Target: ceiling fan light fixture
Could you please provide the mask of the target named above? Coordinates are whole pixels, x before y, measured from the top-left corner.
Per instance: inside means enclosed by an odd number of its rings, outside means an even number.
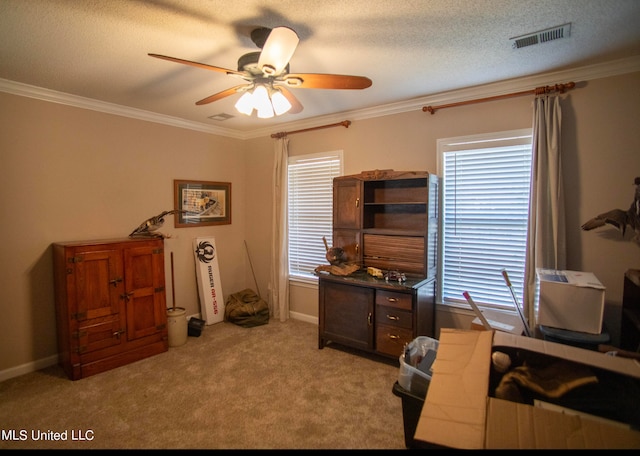
[[[270,118],[274,116],[274,112],[267,88],[263,84],[258,84],[255,89],[253,93],[252,99],[253,105],[257,112],[259,118]]]
[[[292,106],[288,99],[286,98],[280,90],[274,89],[274,90],[271,96],[271,101],[276,115],[281,115],[289,111]]]
[[[252,113],[254,108],[253,99],[253,95],[251,91],[246,91],[238,100],[235,105],[235,108],[241,113],[250,116]]]
[[[271,118],[274,116],[274,112],[272,106],[270,105],[265,105],[265,106],[258,110],[257,112],[257,116],[264,119]]]

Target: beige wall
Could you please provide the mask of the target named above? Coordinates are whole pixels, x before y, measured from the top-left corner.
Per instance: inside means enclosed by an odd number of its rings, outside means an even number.
[[[606,287],[606,301],[605,320],[613,339],[617,344],[624,271],[630,268],[640,268],[640,245],[624,240],[612,228],[583,233],[580,225],[593,216],[616,207],[627,209],[633,198],[633,179],[640,174],[640,137],[635,133],[640,123],[640,72],[579,83],[578,87],[564,95],[562,146],[567,213],[568,269],[592,271]],[[337,127],[290,136],[290,154],[295,155],[343,149],[346,174],[354,174],[364,170],[381,169],[437,171],[436,140],[442,138],[532,127],[532,96],[514,98],[441,110],[433,115],[418,111],[353,122],[349,128]],[[290,289],[292,313],[298,318],[317,322],[317,288],[293,284]],[[471,314],[439,309],[436,319],[436,327],[468,327],[473,318]],[[270,182],[264,181],[265,187],[254,186],[248,193],[250,199],[268,195]],[[248,147],[248,159],[264,159],[261,144]],[[258,269],[268,271],[267,257]],[[260,238],[269,240],[264,232]]]
[[[213,135],[0,93],[0,205],[3,214],[0,229],[0,307],[2,315],[0,319],[0,371],[34,362],[47,362],[57,354],[51,244],[58,241],[124,238],[145,219],[173,207],[173,179],[187,179],[230,182],[232,186],[232,224],[213,227],[175,229],[173,216],[168,217],[161,231],[172,236],[165,244],[167,299],[171,306],[170,252],[174,252],[176,295],[176,305],[187,308],[187,315],[199,313],[194,262],[191,243],[196,236],[215,236],[221,268],[223,293],[237,291],[245,286],[248,271],[243,241],[246,212],[245,154],[242,141]]]
[[[215,236],[219,254],[222,287],[225,295],[249,286],[268,296],[271,219],[271,178],[274,141],[268,137],[244,141],[0,93],[0,206],[2,213],[0,260],[0,343],[0,379],[54,362],[57,354],[51,252],[52,242],[124,237],[146,218],[173,207],[173,178],[232,182],[232,225],[175,229],[170,216],[162,231],[173,236],[166,242],[167,298],[170,305],[169,252],[174,251],[176,292],[176,303],[190,315],[199,313],[191,240],[198,236]],[[633,195],[633,179],[640,174],[640,138],[636,132],[640,121],[640,72],[626,75],[593,80],[566,94],[563,104],[563,172],[566,184],[570,269],[593,271],[606,287],[607,320],[616,335],[625,269],[640,268],[640,247],[606,229],[596,232],[582,232],[579,225],[595,214],[617,207],[627,209]],[[433,115],[419,111],[355,121],[349,128],[338,127],[290,136],[290,150],[293,155],[343,149],[346,175],[373,169],[422,170],[436,172],[436,142],[438,138],[531,127],[531,96],[524,97],[447,109]],[[310,321],[317,321],[317,288],[291,286],[292,316]],[[470,316],[438,311],[437,326],[468,326]],[[245,246],[245,240],[257,280],[255,285]]]

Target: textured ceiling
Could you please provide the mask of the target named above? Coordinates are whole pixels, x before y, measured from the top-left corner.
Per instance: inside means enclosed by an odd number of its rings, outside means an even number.
[[[0,0],[0,78],[46,89],[236,131],[245,132],[338,113],[371,108],[458,89],[605,62],[640,55],[640,0],[326,0],[268,1],[232,0]],[[233,76],[148,57],[150,52],[237,70],[237,60],[243,54],[259,50],[248,36],[255,27],[275,27],[283,25],[295,29],[301,40],[290,62],[291,72],[346,74],[370,77],[374,85],[363,90],[292,89],[304,107],[303,112],[266,120],[237,113],[233,106],[239,95],[198,107],[194,102],[239,83]],[[512,49],[510,38],[571,22],[570,37],[520,49]],[[208,118],[222,112],[234,116],[222,122]]]

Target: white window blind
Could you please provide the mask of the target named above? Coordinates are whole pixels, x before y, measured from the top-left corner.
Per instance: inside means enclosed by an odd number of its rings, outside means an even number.
[[[475,303],[482,307],[515,310],[514,301],[502,275],[503,268],[507,271],[518,300],[522,304],[527,233],[529,192],[531,160],[531,130],[520,130],[481,136],[438,140],[439,171],[442,178],[441,199],[440,285],[438,289],[438,302],[470,309],[463,292],[468,291]]]
[[[342,175],[342,151],[336,151],[318,154],[290,157],[288,163],[288,218],[289,240],[289,274],[292,279],[308,279],[317,280],[314,271],[317,266],[326,263],[326,250],[322,238],[326,238],[328,245],[332,245],[333,187],[333,178]]]

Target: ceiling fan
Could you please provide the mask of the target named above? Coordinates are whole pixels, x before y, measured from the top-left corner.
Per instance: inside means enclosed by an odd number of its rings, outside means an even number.
[[[196,105],[204,105],[238,93],[243,93],[235,106],[242,113],[250,116],[255,108],[258,117],[265,118],[290,112],[294,114],[302,111],[303,106],[288,88],[325,89],[364,89],[372,85],[372,81],[368,78],[360,76],[329,74],[299,73],[289,73],[289,62],[299,42],[299,38],[295,31],[287,27],[266,28],[262,27],[251,31],[251,39],[262,51],[245,54],[238,59],[238,70],[233,70],[163,55],[148,53],[149,56],[218,72],[243,79],[244,83],[216,93],[196,102]]]

